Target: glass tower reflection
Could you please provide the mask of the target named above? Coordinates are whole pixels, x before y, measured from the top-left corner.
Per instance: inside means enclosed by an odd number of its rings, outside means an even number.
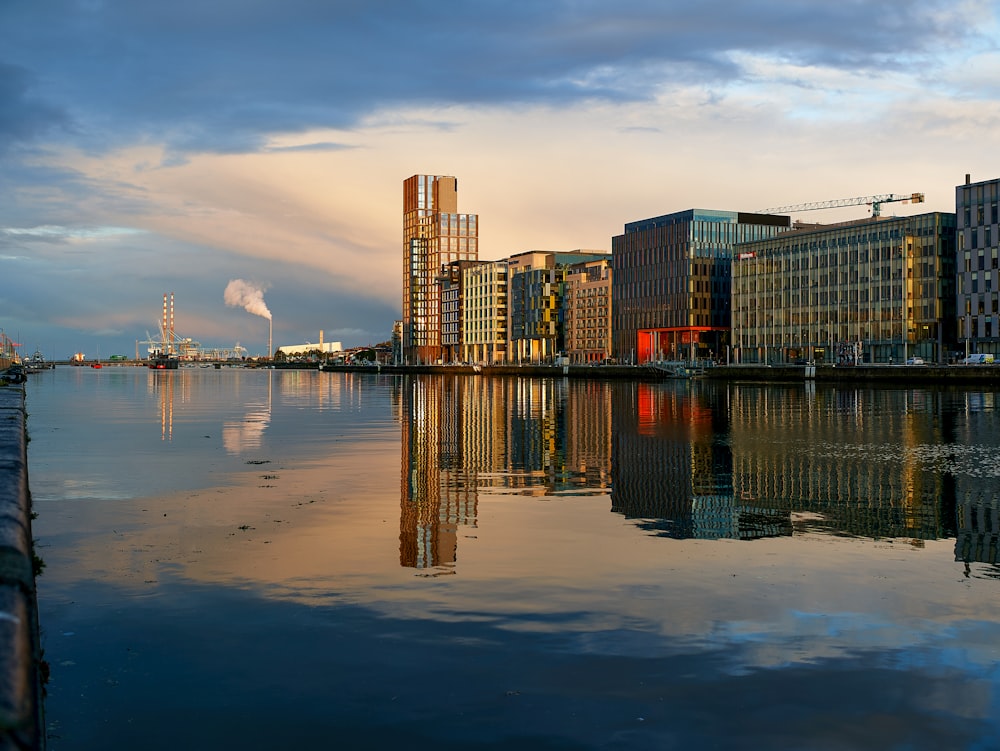
[[[413,375],[398,382],[402,440],[400,565],[422,569],[437,568],[446,571],[456,562],[460,527],[475,528],[479,492],[545,495],[563,492],[604,491],[608,487],[610,459],[610,386],[597,382],[567,382],[563,380]]]

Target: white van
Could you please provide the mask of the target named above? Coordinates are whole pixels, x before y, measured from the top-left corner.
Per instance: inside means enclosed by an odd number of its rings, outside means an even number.
[[[967,357],[963,360],[963,364],[990,364],[994,363],[995,359],[993,354],[983,353],[978,354],[974,354]]]

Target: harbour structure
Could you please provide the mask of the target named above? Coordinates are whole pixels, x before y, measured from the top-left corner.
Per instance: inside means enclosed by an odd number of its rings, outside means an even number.
[[[246,359],[248,352],[238,341],[231,347],[203,347],[200,342],[177,333],[175,329],[175,305],[173,293],[164,293],[161,318],[158,324],[158,332],[154,338],[147,330],[147,338],[140,343],[147,347],[147,359],[164,361],[169,360],[195,361],[199,360],[222,361]],[[139,358],[137,341],[136,359]]]
[[[403,288],[402,311],[402,355],[406,364],[423,364],[439,362],[443,355],[441,339],[441,276],[443,267],[453,262],[478,260],[478,215],[458,213],[458,180],[452,176],[413,175],[403,182]]]
[[[613,355],[626,362],[640,364],[661,360],[692,360],[704,358],[723,358],[731,327],[731,263],[735,244],[775,236],[791,228],[791,219],[786,216],[696,208],[627,223],[622,234],[612,238],[613,267],[611,317]]]
[[[163,293],[162,312],[159,324],[158,336],[155,340],[147,334],[147,338],[143,343],[147,345],[147,352],[150,359],[193,359],[191,351],[200,349],[200,344],[192,339],[178,336],[175,331],[175,322],[174,293]]]
[[[957,337],[967,356],[974,353],[992,354],[1000,360],[1000,272],[998,258],[998,245],[1000,241],[1000,210],[997,203],[1000,198],[1000,178],[972,183],[970,175],[966,175],[965,183],[956,187],[957,259]]]
[[[12,340],[0,328],[0,370],[4,370],[19,361],[19,357],[16,351],[16,347],[21,346]]]
[[[829,225],[809,225],[763,239],[738,244],[732,266],[732,361],[769,364],[807,362],[843,365],[902,362],[915,355],[929,362],[945,362],[954,347],[955,275],[955,214],[932,212],[908,217],[875,217]]]

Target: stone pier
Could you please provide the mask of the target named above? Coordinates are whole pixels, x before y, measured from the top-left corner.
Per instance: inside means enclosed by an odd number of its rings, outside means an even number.
[[[31,529],[31,506],[28,480],[25,393],[21,385],[0,386],[0,751],[45,749],[43,715],[42,684],[45,671],[41,655],[35,582],[35,562]]]

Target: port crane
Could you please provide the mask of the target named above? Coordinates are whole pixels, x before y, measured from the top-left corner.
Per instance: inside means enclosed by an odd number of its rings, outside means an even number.
[[[923,193],[914,192],[910,194],[885,194],[807,203],[764,209],[758,212],[764,214],[780,214],[859,205],[866,205],[871,206],[873,219],[880,216],[882,204],[894,202],[913,203],[923,203],[925,198]]]

